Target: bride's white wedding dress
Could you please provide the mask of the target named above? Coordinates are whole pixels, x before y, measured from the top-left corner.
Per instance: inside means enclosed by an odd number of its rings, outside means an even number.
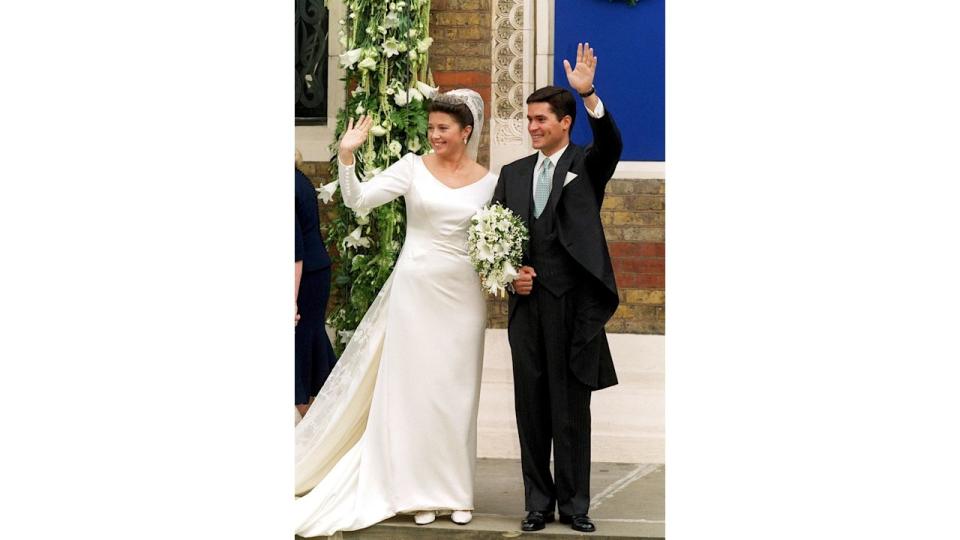
[[[471,215],[491,200],[497,177],[491,174],[463,188],[449,188],[431,174],[419,156],[408,154],[369,182],[358,182],[352,166],[339,165],[339,182],[344,202],[353,209],[369,209],[404,195],[407,221],[405,243],[392,274],[369,309],[306,416],[296,427],[296,492],[303,495],[295,501],[296,533],[307,538],[367,527],[394,515],[422,510],[472,510],[476,447],[476,428],[486,316],[485,300],[479,278],[468,259],[465,243]]]

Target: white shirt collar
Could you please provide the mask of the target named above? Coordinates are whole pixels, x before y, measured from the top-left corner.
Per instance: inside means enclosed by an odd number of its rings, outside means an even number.
[[[544,160],[549,159],[552,163],[555,168],[560,158],[569,145],[569,144],[563,147],[553,154],[549,156],[546,155],[541,151],[538,152],[538,159],[535,168],[535,175],[539,170],[542,165]]]

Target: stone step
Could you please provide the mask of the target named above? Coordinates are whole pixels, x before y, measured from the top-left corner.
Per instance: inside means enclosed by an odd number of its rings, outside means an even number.
[[[468,525],[458,525],[450,521],[449,516],[441,516],[429,525],[417,526],[410,515],[397,516],[367,529],[337,534],[333,538],[352,539],[490,539],[513,538],[564,539],[574,536],[585,536],[594,540],[631,538],[638,539],[664,539],[664,488],[665,466],[661,464],[613,463],[593,463],[591,467],[591,500],[589,514],[598,528],[595,533],[579,533],[558,522],[551,523],[539,532],[520,532],[520,521],[524,516],[523,485],[519,461],[507,459],[479,459],[477,465],[474,518]]]
[[[635,539],[664,540],[663,524],[618,521],[614,520],[594,519],[598,530],[593,533],[580,533],[572,530],[569,526],[555,522],[546,526],[543,530],[534,532],[523,532],[519,530],[519,517],[509,517],[496,515],[476,514],[470,524],[462,525],[453,524],[447,517],[441,516],[435,522],[425,526],[417,526],[409,516],[396,517],[370,528],[364,530],[341,533],[342,539],[443,540],[500,540],[506,538],[535,538],[543,540],[566,540],[572,537],[588,537],[594,540],[622,540],[628,538]]]

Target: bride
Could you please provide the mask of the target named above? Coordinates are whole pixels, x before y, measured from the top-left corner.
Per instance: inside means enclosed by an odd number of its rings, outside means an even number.
[[[311,408],[296,428],[296,502],[296,533],[306,538],[365,528],[398,514],[414,513],[416,524],[430,524],[440,512],[461,525],[471,521],[476,453],[476,425],[487,310],[479,279],[466,253],[467,229],[473,214],[491,200],[497,178],[475,161],[483,122],[483,101],[475,91],[460,89],[436,96],[429,106],[428,137],[434,153],[422,156],[409,153],[371,180],[361,183],[355,175],[353,152],[365,142],[373,121],[367,116],[350,123],[339,144],[339,183],[345,204],[359,213],[404,196],[407,216],[406,240],[393,272],[368,310]]]

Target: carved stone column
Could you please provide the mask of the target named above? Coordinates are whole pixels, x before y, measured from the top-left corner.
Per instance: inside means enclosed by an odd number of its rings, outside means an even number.
[[[524,100],[535,88],[535,0],[495,0],[493,7],[492,88],[491,95],[492,106],[491,121],[491,152],[490,169],[497,174],[503,165],[531,153],[528,135],[525,128],[526,121]]]

